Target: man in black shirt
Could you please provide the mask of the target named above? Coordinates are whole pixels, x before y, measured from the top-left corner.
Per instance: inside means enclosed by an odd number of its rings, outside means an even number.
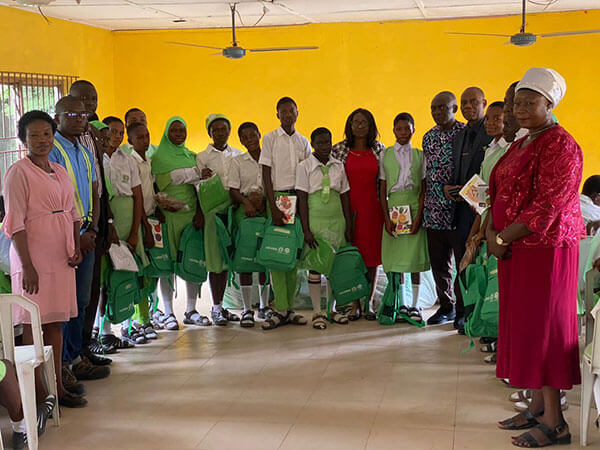
[[[446,198],[455,202],[455,206],[453,224],[455,228],[456,239],[461,250],[455,263],[458,267],[464,253],[468,236],[475,218],[475,214],[464,200],[458,195],[457,190],[466,184],[473,175],[480,172],[485,153],[485,149],[491,142],[493,138],[487,135],[484,125],[485,108],[487,104],[483,90],[477,87],[468,87],[461,96],[460,109],[468,125],[453,138],[453,170],[452,183],[443,187]],[[464,334],[464,306],[457,275],[454,286],[456,301],[456,315],[454,326],[460,334]]]

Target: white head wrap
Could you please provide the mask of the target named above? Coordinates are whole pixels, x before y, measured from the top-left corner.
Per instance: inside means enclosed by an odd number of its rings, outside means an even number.
[[[564,79],[559,73],[552,69],[548,68],[532,68],[527,71],[518,84],[515,91],[522,89],[529,89],[539,93],[552,102],[553,107],[556,107],[564,96],[566,92],[566,83]]]

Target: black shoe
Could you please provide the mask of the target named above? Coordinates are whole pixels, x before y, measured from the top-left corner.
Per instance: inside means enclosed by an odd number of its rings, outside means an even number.
[[[458,332],[458,334],[464,335],[465,333],[464,327],[465,325],[465,321],[464,316],[459,316],[455,317],[453,325],[454,327]]]
[[[54,395],[48,395],[43,402],[37,406],[37,426],[38,436],[42,436],[44,434],[47,420],[52,414],[55,408],[57,400]]]
[[[27,433],[13,432],[12,441],[12,448],[15,450],[21,450],[26,448],[27,446]]]
[[[87,399],[82,396],[76,396],[69,393],[63,397],[59,397],[58,401],[59,405],[64,407],[71,408],[81,408],[87,406]]]
[[[109,365],[112,363],[112,359],[100,356],[97,355],[92,352],[89,347],[85,347],[82,352],[85,357],[94,365],[99,366],[104,366]]]
[[[447,311],[443,311],[439,308],[427,321],[427,325],[438,325],[446,323],[455,319],[456,315],[455,310]]]

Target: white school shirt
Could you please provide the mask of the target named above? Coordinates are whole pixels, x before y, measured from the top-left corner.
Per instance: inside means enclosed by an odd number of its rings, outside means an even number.
[[[312,154],[299,164],[296,175],[296,190],[300,190],[311,194],[322,189],[323,174],[320,167],[326,166],[321,162]],[[330,189],[338,192],[341,194],[348,192],[350,188],[343,163],[336,159],[330,157],[326,165],[329,169],[330,185]]]
[[[412,151],[413,149],[411,144],[400,145],[398,142],[395,142],[393,149],[395,157],[399,164],[399,174],[398,179],[389,191],[389,193],[406,190],[413,189],[414,187],[411,173],[411,169],[413,156]],[[386,180],[386,176],[384,166],[384,156],[386,152],[385,150],[380,153],[379,176],[379,180]],[[423,155],[422,166],[421,180],[425,179],[426,165]]]
[[[296,130],[291,137],[284,131],[282,127],[279,128],[265,135],[262,142],[262,149],[259,164],[271,167],[271,177],[274,191],[282,191],[294,189],[296,182],[296,171],[298,164],[308,158],[311,153],[311,149],[310,144],[307,138],[301,135]]]
[[[146,157],[151,159],[153,155],[157,150],[157,146],[153,144],[149,144],[149,146],[146,152]],[[121,144],[120,148],[124,150],[127,154],[135,153],[132,146],[128,142]]]
[[[221,179],[223,186],[227,187],[227,177],[231,160],[235,157],[242,154],[241,151],[228,145],[223,151],[218,150],[210,143],[205,150],[197,155],[196,160],[197,167],[201,170],[208,167],[214,174],[218,174]]]
[[[141,184],[142,193],[143,197],[144,209],[146,216],[150,216],[154,214],[156,205],[154,197],[155,194],[154,189],[154,177],[151,172],[151,161],[147,158],[145,161],[137,152],[133,151],[130,156],[134,160],[138,167]]]
[[[262,173],[260,166],[249,153],[244,153],[233,158],[231,161],[227,178],[228,184],[227,188],[239,189],[242,195],[247,196],[250,192],[257,191],[263,192]]]
[[[104,153],[104,167],[105,175],[110,181],[113,191],[114,196],[133,196],[133,188],[141,185],[139,170],[134,160],[128,155],[118,148],[110,157]]]

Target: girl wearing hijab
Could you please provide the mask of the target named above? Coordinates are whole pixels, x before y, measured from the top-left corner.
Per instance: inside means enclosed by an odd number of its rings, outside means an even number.
[[[186,204],[188,208],[176,211],[160,207],[165,217],[172,260],[176,260],[182,232],[186,225],[192,223],[198,229],[204,227],[204,217],[198,205],[198,200],[194,184],[200,180],[200,174],[196,166],[196,155],[185,146],[185,141],[187,137],[187,127],[185,122],[181,117],[175,116],[168,120],[160,143],[152,159],[152,172],[155,176],[158,189],[169,196]],[[160,279],[160,288],[164,306],[165,312],[156,311],[155,318],[168,330],[178,330],[179,326],[173,311],[173,292],[172,285],[176,278],[172,275],[169,282],[168,278]],[[186,282],[187,304],[185,316],[183,323],[204,326],[212,325],[207,316],[202,316],[195,310],[198,293],[198,284]]]
[[[533,389],[532,401],[526,411],[499,423],[500,428],[510,430],[532,429],[512,439],[513,445],[520,447],[537,447],[571,443],[571,434],[561,410],[560,389],[568,390],[580,382],[577,313],[577,297],[579,241],[585,234],[579,203],[578,191],[581,180],[583,158],[581,148],[569,133],[553,120],[552,112],[564,95],[567,87],[562,76],[552,69],[532,68],[523,77],[515,89],[514,113],[521,127],[529,130],[528,135],[516,141],[494,167],[490,180],[491,216],[486,232],[489,251],[498,258],[500,309],[497,360],[497,377],[508,378],[510,385]]]

